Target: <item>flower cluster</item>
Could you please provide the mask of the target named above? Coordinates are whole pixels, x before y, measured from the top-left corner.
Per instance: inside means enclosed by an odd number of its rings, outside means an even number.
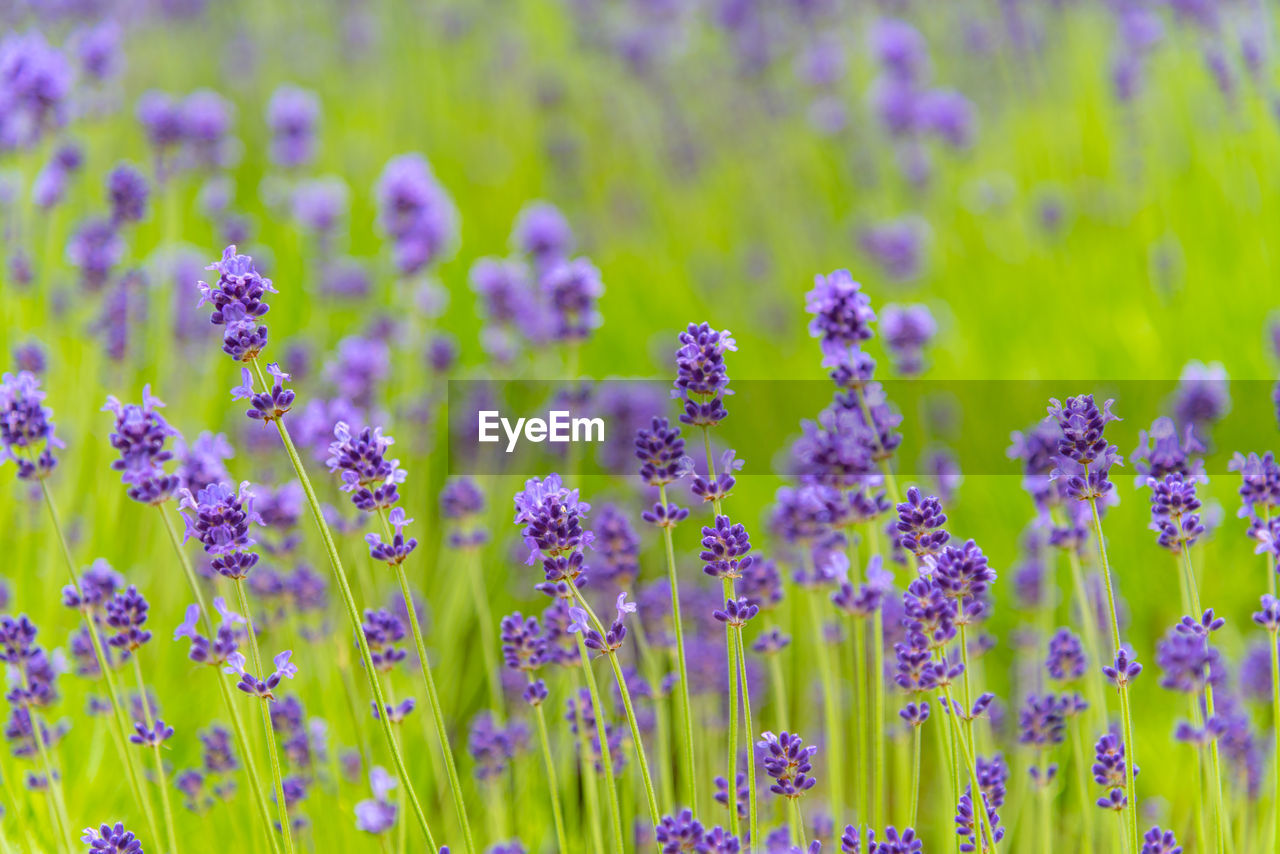
[[[546,579],[536,587],[547,595],[572,598],[572,587],[580,587],[585,581],[582,575],[585,568],[583,549],[593,544],[594,535],[582,525],[591,505],[580,500],[578,490],[565,487],[559,475],[553,473],[542,479],[534,478],[527,481],[524,490],[514,495],[515,523],[523,526],[522,535],[529,550],[528,564],[541,560]]]
[[[267,293],[277,293],[270,280],[263,277],[254,269],[253,258],[236,253],[236,246],[230,245],[224,251],[221,260],[205,268],[219,273],[218,281],[211,285],[203,281],[198,282],[202,297],[198,304],[210,303],[213,308],[210,320],[214,325],[223,326],[223,351],[238,361],[249,361],[256,358],[266,345],[268,337],[267,327],[257,320],[270,309],[264,299]]]
[[[186,488],[179,491],[180,499],[179,507],[186,522],[184,541],[194,538],[200,542],[206,552],[213,556],[211,566],[216,573],[232,579],[244,579],[258,562],[260,556],[249,549],[257,543],[249,535],[249,523],[262,521],[254,509],[254,495],[247,481],[240,484],[238,491],[234,492],[225,483],[213,483],[194,494]]]
[[[21,371],[17,375],[5,373],[0,381],[0,440],[4,454],[0,461],[13,460],[17,466],[18,478],[25,480],[43,479],[58,464],[53,450],[65,446],[55,435],[51,409],[43,405],[45,395],[36,376],[28,371]]]
[[[683,412],[680,417],[682,423],[706,428],[716,425],[728,415],[722,399],[733,392],[727,388],[729,381],[725,359],[726,352],[737,350],[736,344],[728,330],[717,331],[704,322],[700,324],[689,324],[688,329],[679,334],[680,347],[676,351],[677,374],[671,396],[683,402]]]
[[[808,774],[812,769],[810,759],[817,751],[816,746],[804,746],[800,736],[783,731],[779,736],[765,731],[756,746],[765,754],[762,761],[766,771],[774,781],[770,786],[770,790],[783,797],[795,799],[816,784],[816,779]]]
[[[128,486],[127,493],[132,500],[147,504],[161,504],[168,500],[179,487],[181,478],[165,471],[165,464],[173,459],[173,453],[166,447],[169,439],[179,435],[157,411],[164,403],[150,394],[150,385],[144,386],[141,404],[123,404],[113,396],[108,397],[103,409],[114,413],[116,418],[115,431],[109,436],[111,445],[119,454],[119,459],[112,462],[112,469],[121,472],[122,479]]]

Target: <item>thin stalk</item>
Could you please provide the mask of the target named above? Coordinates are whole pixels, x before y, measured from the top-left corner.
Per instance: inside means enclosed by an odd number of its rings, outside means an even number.
[[[249,781],[255,804],[273,852],[277,854],[280,850],[274,830],[266,797],[262,789],[249,743],[237,708],[232,700],[231,694],[221,673],[214,673],[227,712],[232,722],[238,746],[245,762],[245,774]],[[157,506],[165,527],[201,613],[206,636],[212,639],[216,636],[211,617],[205,603],[192,566],[172,523],[162,506]]]
[[[853,704],[856,721],[864,721],[868,719],[866,683],[866,654],[865,645],[866,625],[863,619],[856,618],[852,621],[853,643]],[[857,822],[868,825],[871,820],[868,806],[869,800],[866,783],[866,772],[869,758],[861,732],[862,727],[856,727],[851,734],[852,748],[852,764],[854,780],[854,805]],[[838,823],[840,816],[838,811],[842,804],[833,804],[833,813]]]
[[[263,698],[260,702],[261,713],[267,749],[271,765],[277,801],[277,809],[286,854],[293,854],[294,850],[292,835],[283,786],[283,778],[267,699]],[[255,674],[259,679],[266,679],[266,674],[262,662],[253,621],[243,579],[238,578],[233,581],[239,607],[246,622],[246,632]],[[385,707],[380,707],[381,717],[385,717]]]
[[[996,848],[992,830],[986,811],[986,803],[978,781],[975,758],[970,752],[957,718],[956,704],[952,701],[950,686],[943,684],[942,689],[947,711],[946,716],[951,722],[954,740],[958,741],[963,761],[968,773],[975,826],[975,835],[986,842],[986,851],[994,852]]]
[[[802,851],[808,848],[807,839],[798,797],[789,798],[791,809],[791,824],[794,835],[798,838],[799,846]]]
[[[882,609],[878,606],[872,613],[872,635],[870,639],[872,651],[872,670],[870,682],[874,720],[871,730],[874,775],[872,793],[874,826],[884,827],[886,766],[884,746],[885,721],[885,704],[883,625]]]
[[[1041,802],[1040,841],[1041,854],[1051,854],[1052,850],[1051,842],[1052,834],[1052,824],[1053,814],[1049,790],[1049,784],[1047,778],[1042,780],[1039,786],[1039,798]],[[1047,763],[1041,766],[1047,772]]]
[[[132,752],[128,750],[125,741],[128,730],[127,722],[111,668],[92,617],[87,609],[81,609],[81,614],[86,626],[94,651],[97,664],[105,682],[115,721],[116,728],[113,732],[115,744],[122,763],[125,767],[135,799],[142,809],[148,828],[154,839],[160,839],[159,829],[149,799],[141,785],[139,775]],[[62,526],[57,508],[45,479],[39,478],[40,487],[72,584],[78,595],[81,591],[80,579]]]
[[[731,799],[736,801],[737,780],[736,775],[738,747],[738,712],[739,708],[738,673],[739,663],[732,627],[726,627],[726,636],[728,668],[730,687],[729,727],[728,738],[728,769],[726,777],[728,782]],[[738,819],[736,806],[731,806],[729,813],[730,832],[738,836]],[[723,595],[727,599],[733,598],[733,581],[726,577],[722,582]]]
[[[646,793],[647,803],[653,824],[656,828],[660,820],[655,791],[650,773],[649,767],[630,693],[621,666],[615,653],[609,652],[604,655],[609,660],[622,699]],[[569,585],[580,606],[586,611],[600,636],[604,637],[606,630],[576,586]]]
[[[457,820],[462,828],[467,850],[473,854],[476,850],[471,827],[451,746],[446,729],[441,706],[429,663],[424,639],[413,602],[412,595],[403,563],[396,563],[395,569],[401,592],[404,599],[424,681],[440,750],[443,756]],[[388,542],[392,541],[392,533],[384,509],[378,508],[378,515]],[[487,637],[490,633],[486,628],[481,637]]]
[[[666,558],[668,583],[671,591],[673,625],[676,643],[676,653],[679,676],[678,688],[684,733],[683,748],[684,771],[688,788],[688,802],[695,810],[697,806],[697,776],[694,757],[693,724],[686,659],[683,636],[681,610],[672,529],[665,525],[662,529]],[[667,503],[666,487],[662,484],[659,488],[659,499],[665,507]]]
[[[546,768],[549,797],[551,804],[557,840],[558,850],[562,854],[568,854],[569,850],[562,811],[560,794],[554,760],[552,755],[544,711],[540,702],[534,708],[543,757]],[[529,680],[531,684],[534,680],[530,673]]]
[[[1073,753],[1075,765],[1073,776],[1077,785],[1077,794],[1080,804],[1083,840],[1082,850],[1089,851],[1094,850],[1094,832],[1093,828],[1094,810],[1094,803],[1089,795],[1086,776],[1091,766],[1086,763],[1081,717],[1077,715],[1071,727]]]
[[[361,616],[353,597],[350,585],[320,503],[283,419],[276,419],[274,422],[299,480],[320,533],[360,651],[365,673],[375,702],[380,709],[385,709],[386,704],[362,627]],[[423,834],[427,838],[429,849],[437,848],[426,815],[415,791],[401,752],[397,745],[388,716],[381,714],[378,718],[394,762],[400,783],[407,795]],[[258,361],[254,358],[252,365],[259,381],[265,389],[269,388]]]
[[[913,750],[909,820],[906,826],[913,828],[917,826],[920,780],[922,737],[921,730],[922,724],[912,725],[913,735]]]
[[[771,652],[767,654],[768,668],[770,674],[771,686],[774,696],[775,711],[777,716],[777,731],[789,731],[784,677],[779,652]]]
[[[1224,851],[1228,848],[1229,823],[1228,814],[1225,808],[1222,781],[1222,764],[1218,738],[1210,740],[1210,755],[1213,768],[1215,806],[1217,825],[1219,850]],[[1193,613],[1191,618],[1199,619],[1202,613],[1201,604],[1188,544],[1184,539],[1181,545],[1181,551]],[[1206,675],[1204,688],[1206,707],[1206,719],[1211,721],[1215,714],[1215,705],[1212,685]],[[1208,640],[1206,636],[1205,641],[1207,649]]]
[[[1137,852],[1139,837],[1137,819],[1138,805],[1133,771],[1136,761],[1136,746],[1133,741],[1133,730],[1127,682],[1122,680],[1118,685],[1126,752],[1125,773],[1127,808],[1126,806],[1128,834],[1131,850]],[[1090,496],[1089,501],[1108,601],[1114,650],[1116,656],[1120,652],[1121,644],[1113,586],[1096,497]],[[1086,463],[1085,478],[1087,483],[1088,467]]]
[[[661,665],[656,659],[655,653],[649,642],[641,620],[636,614],[633,623],[639,653],[640,665],[646,681],[652,686],[658,686],[662,678]],[[669,706],[665,697],[655,690],[653,698],[655,714],[655,726],[658,744],[657,751],[659,757],[671,757],[671,739],[669,729]],[[677,803],[675,795],[672,769],[659,764],[660,774],[659,784],[663,803],[673,806]]]
[[[175,827],[168,789],[167,776],[165,772],[160,742],[153,744],[158,786],[161,794],[161,800],[169,854],[176,854],[178,848]],[[153,728],[154,720],[151,711],[140,659],[135,649],[131,655],[143,713],[143,721],[150,732]]]
[[[494,641],[496,632],[489,598],[482,583],[478,549],[468,547],[464,549],[466,556],[464,569],[470,580],[470,591],[478,621],[481,625],[480,633],[481,649],[485,664],[485,671],[491,707],[500,724],[505,718],[503,695],[500,680],[502,670]],[[383,516],[385,511],[380,509],[378,515]]]
[[[823,685],[824,733],[827,743],[827,754],[834,757],[842,757],[840,738],[841,723],[839,719],[835,680],[832,670],[830,657],[823,631],[818,590],[812,589],[806,599],[810,612],[810,621],[814,634],[814,640],[820,679]],[[837,815],[840,808],[844,804],[841,767],[844,763],[838,760],[830,764],[830,786],[829,795],[832,814]]]
[[[1194,748],[1196,759],[1196,773],[1194,799],[1194,825],[1198,846],[1197,850],[1208,852],[1209,848],[1207,833],[1205,826],[1204,788],[1205,784],[1205,761],[1203,748],[1197,744]],[[1200,728],[1202,724],[1200,713],[1198,696],[1188,695],[1189,714],[1193,727]]]
[[[607,712],[601,700],[596,681],[590,665],[589,652],[582,637],[579,632],[576,637],[589,694],[596,716],[596,734],[599,747],[600,759],[608,791],[611,823],[616,851],[621,854],[625,849],[620,807],[611,753],[607,733]],[[584,732],[584,728],[580,726],[580,732]]]
[[[750,747],[751,741],[754,737],[747,675],[745,649],[740,626],[736,632],[737,638],[745,729],[748,735],[747,767],[749,798],[749,823],[751,844],[756,844],[759,839],[757,800],[757,786],[754,755]]]
[[[57,828],[59,840],[69,854],[73,848],[70,824],[62,794],[61,782],[55,775],[55,770],[50,757],[44,734],[45,730],[33,708],[28,705],[27,710],[30,724],[40,760],[45,773],[50,810]],[[29,687],[25,670],[22,665],[24,687]]]
[[[580,704],[575,701],[573,709],[579,743],[579,781],[584,793],[584,797],[595,850],[603,852],[605,850],[603,833],[601,825],[598,791],[595,776],[592,772],[591,746]]]
[[[1270,641],[1270,651],[1272,694],[1274,767],[1273,768],[1273,805],[1270,824],[1270,851],[1276,851],[1278,815],[1280,811],[1280,649],[1278,645],[1280,641],[1275,630],[1269,633]]]

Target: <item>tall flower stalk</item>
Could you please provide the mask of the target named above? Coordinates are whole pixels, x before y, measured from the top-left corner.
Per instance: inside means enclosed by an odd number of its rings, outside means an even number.
[[[257,273],[249,256],[237,255],[233,245],[224,250],[222,259],[209,267],[220,275],[216,284],[200,283],[202,302],[213,304],[212,323],[224,327],[223,350],[234,359],[250,365],[262,392],[242,386],[240,392],[248,391],[256,419],[274,424],[301,485],[309,508],[321,536],[352,630],[355,635],[374,702],[378,708],[386,708],[386,703],[361,626],[361,620],[348,577],[320,502],[283,418],[293,399],[292,393],[283,388],[279,377],[274,385],[268,382],[257,358],[267,342],[267,327],[256,322],[269,308],[264,301],[266,294],[276,292],[270,281]],[[380,715],[379,721],[401,785],[430,848],[436,847],[425,812],[420,803],[390,722],[386,715]]]
[[[1064,404],[1052,399],[1048,412],[1062,430],[1057,445],[1057,467],[1053,474],[1065,481],[1065,490],[1070,497],[1088,502],[1106,591],[1115,664],[1113,668],[1122,678],[1112,680],[1118,689],[1127,759],[1125,763],[1125,807],[1127,834],[1131,850],[1137,851],[1139,842],[1136,791],[1134,780],[1136,753],[1133,738],[1132,712],[1128,688],[1129,680],[1124,677],[1125,665],[1129,663],[1122,646],[1112,576],[1097,502],[1114,488],[1108,477],[1111,466],[1120,462],[1116,447],[1108,444],[1103,434],[1106,424],[1120,419],[1109,410],[1113,402],[1109,400],[1099,409],[1091,394],[1068,398]]]
[[[65,447],[55,434],[50,410],[43,405],[44,395],[35,376],[25,371],[14,375],[6,373],[0,383],[0,442],[4,444],[5,459],[12,459],[17,466],[19,479],[38,484],[69,577],[76,602],[84,602],[81,580],[47,479],[57,465],[55,450]],[[112,734],[119,758],[126,771],[135,800],[141,809],[153,838],[159,839],[160,835],[150,801],[141,785],[141,779],[132,752],[128,750],[124,740],[129,729],[113,673],[95,622],[87,608],[79,607],[93,649],[95,661],[106,685],[115,726]]]

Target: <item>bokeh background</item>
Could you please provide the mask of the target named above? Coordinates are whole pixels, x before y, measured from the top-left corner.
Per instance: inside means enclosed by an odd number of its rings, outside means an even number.
[[[103,557],[150,596],[158,641],[146,653],[159,703],[180,734],[168,747],[175,769],[200,764],[194,731],[213,722],[215,689],[167,636],[189,597],[154,515],[128,500],[110,465],[108,394],[136,401],[145,382],[169,405],[164,414],[187,436],[223,431],[235,449],[231,477],[275,485],[293,476],[273,434],[246,419],[225,392],[241,379],[196,305],[201,268],[234,241],[273,279],[271,356],[293,372],[300,403],[341,398],[343,377],[365,377],[365,417],[381,417],[410,473],[404,499],[422,543],[410,572],[429,613],[429,638],[451,732],[460,755],[486,695],[477,624],[459,564],[444,545],[435,499],[450,469],[447,380],[567,380],[582,376],[670,380],[676,332],[694,320],[733,330],[733,381],[824,382],[825,372],[803,308],[815,275],[847,267],[879,307],[924,303],[939,324],[922,372],[944,400],[975,379],[1029,383],[951,416],[903,406],[905,420],[953,453],[947,512],[956,536],[976,538],[1000,573],[983,677],[1012,715],[1039,651],[1019,648],[1029,618],[1011,589],[1032,507],[1015,468],[967,471],[963,448],[1005,442],[1010,420],[1034,425],[1052,393],[1117,396],[1117,441],[1126,455],[1192,360],[1220,364],[1209,391],[1235,398],[1215,437],[1207,496],[1213,532],[1195,554],[1205,602],[1229,620],[1220,644],[1253,739],[1228,763],[1241,843],[1269,809],[1269,691],[1240,680],[1241,660],[1265,638],[1248,620],[1267,579],[1241,519],[1228,454],[1272,447],[1277,424],[1270,394],[1278,359],[1272,328],[1280,154],[1272,5],[1266,2],[1013,0],[959,3],[712,0],[202,3],[197,0],[7,3],[5,45],[39,32],[73,69],[56,127],[0,148],[6,271],[0,279],[0,341],[10,369],[39,347],[42,379],[67,449],[52,482],[81,562]],[[554,203],[601,274],[600,326],[575,349],[522,341],[517,358],[499,361],[484,345],[487,311],[468,283],[476,259],[510,254],[515,217],[534,199]],[[1146,499],[1123,469],[1115,474],[1120,502],[1106,517],[1111,559],[1139,659],[1151,663],[1156,639],[1181,615],[1172,560],[1153,543]],[[63,576],[42,506],[15,480],[0,489],[0,539],[9,612],[29,613],[53,648],[76,624],[59,600]],[[456,209],[456,235],[426,269],[402,276],[378,223],[375,185],[390,157],[420,151]],[[1160,689],[1154,667],[1135,689],[1144,812],[1188,831],[1194,752],[1170,740],[1185,703]],[[205,88],[225,98],[228,122],[216,164],[179,166],[158,183],[155,151],[134,112],[148,89],[183,97]],[[105,735],[83,711],[89,687],[65,676],[61,712],[73,725],[61,749],[72,814],[97,823],[128,810]],[[105,175],[124,159],[153,179],[146,219],[128,228],[104,287],[91,291],[66,249],[89,218],[106,212]],[[812,412],[789,406],[734,406],[736,428],[776,441],[775,452],[749,456],[730,506],[765,553],[779,553],[765,525],[779,478],[776,459]],[[510,496],[532,470],[477,478],[488,497],[492,543],[483,556],[483,586],[494,613],[543,607],[510,525]],[[347,638],[338,608],[301,618],[327,630],[299,651],[301,677],[289,686],[324,725],[334,754],[357,740],[329,647]],[[512,793],[505,806],[477,807],[488,843],[519,835],[535,850],[548,839],[535,754],[526,753],[502,783]],[[267,102],[286,83],[313,92],[319,105],[314,158],[289,169],[272,157]],[[350,816],[364,784],[323,780],[308,842],[320,851],[373,849]],[[798,726],[819,731],[801,613],[789,601],[772,619],[798,636],[789,658]],[[299,187],[322,178],[347,188],[338,223],[326,237],[300,223],[291,206]],[[247,804],[179,816],[191,850],[210,850],[208,837],[251,839]],[[32,181],[68,140],[85,155],[56,204],[38,204]],[[633,479],[585,476],[584,495],[624,506],[638,528],[642,495]],[[425,729],[412,768],[451,839],[447,792],[435,785]],[[100,27],[116,28],[111,71],[98,80],[84,65],[82,43]],[[682,574],[697,586],[696,526],[676,532]],[[642,578],[662,574],[660,540],[642,528]],[[324,571],[323,553],[306,519],[296,559]],[[950,842],[945,805],[924,811],[926,839]],[[940,487],[920,457],[895,461],[905,481]],[[356,263],[364,274],[362,293],[336,293],[334,273]],[[477,805],[501,802],[473,777],[474,762],[463,755],[465,786]],[[371,605],[385,604],[395,584],[368,565]],[[269,625],[267,648],[297,643],[298,623]],[[1016,851],[1031,825],[1017,805],[1005,816]],[[359,535],[342,538],[350,565],[368,564]],[[1063,581],[1052,622],[1071,622],[1064,568]],[[892,360],[877,339],[867,346],[889,377]],[[21,796],[5,810],[40,816]],[[1026,758],[1009,752],[1016,778]]]

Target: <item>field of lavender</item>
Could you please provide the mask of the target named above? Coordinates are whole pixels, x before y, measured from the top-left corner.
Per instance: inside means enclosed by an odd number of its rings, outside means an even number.
[[[1280,232],[1280,108],[1273,5],[1265,0],[362,0],[10,0],[0,4],[0,659],[7,674],[0,770],[0,854],[35,852],[703,852],[1275,852],[1280,814],[1280,464],[1273,455],[1280,415],[1280,321],[1271,235]],[[556,411],[603,423],[603,435],[558,444],[511,425]],[[483,442],[485,412],[510,420]]]

